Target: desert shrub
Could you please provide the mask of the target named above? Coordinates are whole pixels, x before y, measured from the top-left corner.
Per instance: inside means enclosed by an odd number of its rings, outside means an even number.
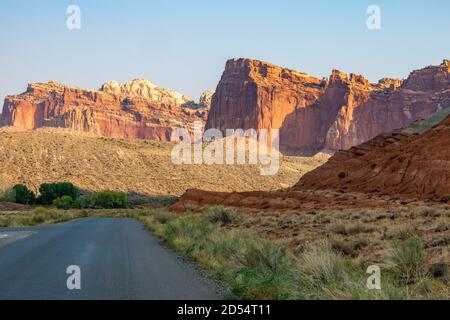
[[[411,295],[418,298],[423,299],[429,299],[434,300],[438,299],[443,300],[448,300],[449,294],[448,285],[442,282],[432,278],[422,278],[416,283],[411,286]]]
[[[450,224],[442,223],[438,225],[434,230],[436,232],[444,232],[450,229]]]
[[[11,225],[12,219],[10,216],[0,216],[0,228],[5,227],[9,227]]]
[[[178,199],[177,197],[167,196],[160,196],[162,197],[140,198],[128,198],[128,204],[130,208],[137,206],[144,205],[148,204],[153,205],[165,207],[168,207],[174,204]]]
[[[213,223],[217,223],[222,225],[226,225],[231,223],[232,221],[233,223],[234,215],[235,215],[234,211],[228,208],[226,208],[222,206],[212,206],[214,207],[209,207],[204,209],[203,212],[207,220]]]
[[[330,242],[331,248],[335,251],[342,254],[347,255],[355,255],[357,251],[367,246],[367,241],[366,241],[362,239],[358,239],[353,241],[349,241],[345,240],[335,239]]]
[[[343,179],[347,177],[348,176],[347,172],[343,171],[341,171],[340,173],[339,171],[338,178]]]
[[[64,196],[69,196],[73,199],[78,198],[79,192],[77,188],[71,183],[65,182],[60,183],[45,183],[41,185],[39,189],[40,195],[38,199],[39,204],[47,205],[51,205],[55,199],[60,198]]]
[[[168,196],[164,197],[159,197],[150,202],[150,203],[154,203],[159,204],[163,206],[168,207],[176,203],[178,199],[179,198],[171,196]]]
[[[74,201],[73,202],[72,207],[80,209],[124,209],[128,207],[128,200],[126,194],[121,192],[107,191],[101,191],[103,192],[98,192],[87,195],[81,196]]]
[[[155,219],[157,221],[162,224],[164,224],[168,222],[173,218],[173,214],[164,209],[156,209],[153,214],[153,216]]]
[[[429,275],[435,278],[444,278],[448,277],[449,273],[449,266],[447,263],[443,262],[438,262],[440,263],[435,263],[430,266],[428,272]]]
[[[445,195],[441,197],[441,201],[445,203],[446,203],[450,202],[450,195]]]
[[[232,243],[238,242],[239,246],[233,251],[221,259],[228,258],[234,270],[231,274],[231,278],[230,285],[232,293],[244,299],[278,299],[295,298],[294,293],[297,287],[297,283],[295,277],[292,272],[292,266],[283,249],[274,243],[263,240],[251,234],[241,233],[237,232],[223,238]]]
[[[8,202],[12,202],[12,203],[16,202],[15,193],[13,189],[11,188],[10,188],[6,190],[2,190],[0,194],[0,201]]]
[[[94,206],[107,209],[122,208],[127,208],[128,204],[127,202],[127,198],[126,194],[122,192],[106,191],[101,191],[103,192],[98,192],[91,195]]]
[[[33,214],[46,214],[48,213],[48,209],[44,207],[40,206],[39,206],[35,208],[34,207]]]
[[[60,209],[69,210],[73,205],[73,201],[72,197],[68,196],[63,196],[59,198],[58,198],[53,201],[53,205],[57,208]]]
[[[394,239],[405,240],[414,236],[418,233],[415,227],[411,225],[401,225],[399,226],[395,226],[390,229],[386,231],[383,237],[386,239]]]
[[[431,207],[428,207],[423,209],[421,214],[422,214],[423,217],[439,217],[441,215],[439,211],[435,208]]]
[[[72,206],[74,208],[81,209],[85,209],[94,208],[95,203],[94,202],[95,198],[90,195],[83,195],[74,200]]]
[[[360,223],[352,224],[348,224],[346,225],[342,223],[338,223],[340,224],[335,224],[331,226],[330,230],[335,233],[337,234],[346,235],[353,235],[361,233],[367,233],[372,232],[375,230],[372,228],[368,228],[362,224]]]
[[[311,284],[311,285],[319,287],[323,285],[338,281],[342,277],[344,270],[344,263],[342,256],[338,253],[332,250],[331,246],[327,245],[323,245],[321,246],[312,246],[306,249],[301,255],[299,259],[299,264],[300,272],[305,280]]]
[[[399,242],[394,243],[393,247],[391,251],[391,259],[399,275],[401,282],[405,284],[409,284],[415,281],[420,278],[421,274],[421,269],[423,265],[425,259],[425,255],[421,239],[417,237],[411,237],[405,241]]]
[[[11,190],[7,191],[6,196],[6,200],[11,202],[15,202],[21,204],[34,204],[35,202],[35,195],[33,191],[29,190],[26,186],[21,184],[16,184]]]

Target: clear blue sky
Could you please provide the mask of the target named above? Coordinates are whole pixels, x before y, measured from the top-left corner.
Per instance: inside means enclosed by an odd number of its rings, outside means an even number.
[[[244,0],[165,0],[158,1],[56,0],[15,0],[0,2],[0,99],[9,94],[16,94],[25,90],[27,83],[52,80],[85,88],[96,89],[104,82],[110,80],[126,81],[135,78],[146,78],[158,85],[174,89],[195,98],[205,89],[215,89],[227,59],[234,57],[256,58],[319,76],[328,76],[334,67],[346,72],[363,73],[373,82],[385,76],[404,77],[412,70],[432,64],[440,64],[443,58],[450,58],[450,0],[411,1],[401,0],[284,1]],[[381,31],[369,31],[366,26],[366,9],[371,3],[381,7],[382,27]],[[69,31],[66,27],[66,9],[71,3],[81,7],[81,31]]]

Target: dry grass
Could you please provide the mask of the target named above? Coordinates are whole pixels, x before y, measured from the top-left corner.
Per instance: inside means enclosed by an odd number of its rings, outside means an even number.
[[[68,131],[63,129],[41,129],[31,132],[16,132],[3,127],[0,132],[0,190],[6,189],[17,183],[24,183],[35,191],[42,182],[66,181],[71,182],[83,189],[94,191],[108,190],[130,192],[151,195],[180,195],[190,188],[200,188],[204,190],[231,192],[231,191],[273,190],[289,187],[296,183],[301,175],[313,169],[326,161],[329,156],[323,155],[311,158],[293,157],[282,157],[279,173],[273,176],[261,176],[258,166],[250,165],[175,165],[171,162],[172,143],[138,140],[126,140],[96,137],[85,133]]]
[[[388,262],[390,256],[393,243],[406,240],[412,237],[419,237],[423,243],[426,258],[423,265],[423,271],[430,270],[440,264],[450,265],[450,258],[448,254],[450,250],[450,207],[446,205],[422,206],[411,205],[388,208],[365,209],[327,210],[312,210],[281,212],[267,212],[249,211],[241,215],[241,221],[232,224],[227,228],[250,229],[265,238],[272,239],[284,247],[288,247],[297,252],[301,252],[311,245],[317,245],[325,241],[329,243],[333,250],[345,256],[357,258],[362,261],[384,264]],[[439,269],[431,272],[439,275]]]

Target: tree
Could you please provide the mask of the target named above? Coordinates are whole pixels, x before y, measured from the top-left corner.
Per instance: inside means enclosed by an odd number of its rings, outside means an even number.
[[[40,195],[38,199],[38,203],[45,205],[51,205],[55,199],[60,198],[64,196],[70,196],[74,200],[79,196],[79,192],[77,188],[71,183],[65,182],[60,183],[45,183],[41,185],[39,189]]]
[[[14,199],[16,203],[25,204],[34,204],[35,202],[35,195],[33,191],[29,190],[26,186],[21,184],[16,184],[12,189],[11,198],[15,198]]]

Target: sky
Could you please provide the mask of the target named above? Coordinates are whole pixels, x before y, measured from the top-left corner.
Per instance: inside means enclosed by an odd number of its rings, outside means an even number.
[[[68,85],[89,89],[98,89],[105,81],[116,80],[122,82],[137,78],[145,78],[159,86],[170,88],[197,99],[205,89],[215,89],[222,73],[227,59],[241,57],[257,59],[305,72],[318,77],[329,76],[332,69],[363,74],[372,82],[384,77],[405,78],[412,70],[433,64],[440,64],[444,58],[450,58],[450,0],[413,0],[343,0],[339,1],[261,0],[111,0],[16,0],[0,2],[0,98],[25,91],[27,83],[53,80]],[[66,11],[69,5],[77,5],[81,11],[81,30],[69,30],[65,24],[69,16]],[[366,24],[369,15],[366,11],[369,5],[379,5],[381,17],[381,30],[369,30]]]

